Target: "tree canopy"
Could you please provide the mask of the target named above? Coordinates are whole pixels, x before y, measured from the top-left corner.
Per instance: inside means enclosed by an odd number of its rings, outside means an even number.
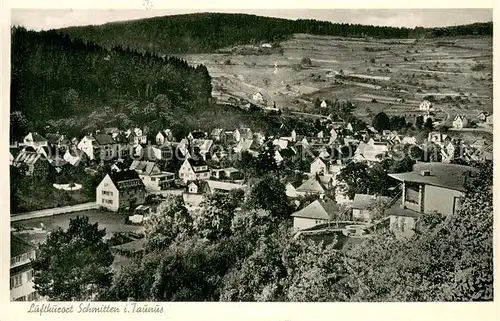
[[[88,217],[77,217],[70,220],[68,230],[57,229],[49,234],[45,243],[40,246],[38,255],[31,265],[35,271],[34,282],[36,291],[42,296],[47,297],[52,301],[77,301],[98,300],[112,284],[112,272],[110,267],[113,261],[113,257],[108,244],[103,241],[106,231],[98,228],[98,223],[91,224]]]

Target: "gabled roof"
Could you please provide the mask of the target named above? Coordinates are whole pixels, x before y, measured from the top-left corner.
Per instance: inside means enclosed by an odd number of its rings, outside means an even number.
[[[363,194],[355,194],[355,195],[352,206],[353,209],[359,209],[361,210],[368,209],[374,201],[380,200],[388,202],[391,199],[388,197],[371,195]]]
[[[465,183],[468,179],[472,179],[470,175],[478,172],[478,169],[470,166],[433,162],[428,163],[418,163],[414,165],[412,172],[393,174],[389,174],[389,176],[401,181],[405,181],[442,187],[461,191],[465,191]],[[429,176],[424,176],[420,173],[425,170],[431,171]]]
[[[11,254],[10,257],[13,258],[20,255],[34,251],[36,248],[35,246],[23,238],[22,236],[11,233],[10,242],[10,250]]]
[[[211,190],[214,191],[216,190],[229,191],[236,189],[239,189],[244,187],[244,185],[232,183],[225,182],[212,180],[207,180],[206,182]]]
[[[201,158],[197,157],[199,158],[195,159],[191,158],[187,159],[188,162],[193,168],[194,171],[194,167],[208,166],[206,162]]]
[[[45,142],[48,140],[39,134],[35,132],[32,132],[27,135],[25,139],[29,137],[31,134],[31,141],[36,142]]]
[[[298,193],[299,192],[310,193],[324,193],[325,191],[324,189],[314,176],[313,176],[302,184],[302,185],[297,188]]]
[[[297,217],[315,219],[329,220],[330,218],[329,214],[333,214],[341,208],[338,205],[332,202],[324,202],[317,200],[308,205],[302,209],[296,212],[291,215],[293,217]]]
[[[133,170],[123,170],[125,171],[120,171],[112,172],[108,174],[111,179],[119,191],[120,190],[130,188],[139,188],[144,187],[144,185],[142,181],[141,181],[137,172]],[[127,181],[131,181],[134,183],[129,185],[127,185],[122,183],[126,182]]]
[[[213,129],[210,135],[213,136],[219,136],[222,132],[223,134],[223,129],[221,128],[215,128],[217,129]]]
[[[106,134],[97,134],[95,137],[95,138],[99,145],[109,145],[114,143],[114,141],[112,137],[110,135]]]
[[[194,139],[201,139],[205,138],[205,133],[203,131],[197,130],[199,131],[194,131],[190,132],[190,134],[193,138]]]
[[[154,174],[153,171],[155,169],[156,163],[148,161],[142,161],[134,160],[129,168],[130,170],[141,171],[140,175],[141,174],[148,175]]]

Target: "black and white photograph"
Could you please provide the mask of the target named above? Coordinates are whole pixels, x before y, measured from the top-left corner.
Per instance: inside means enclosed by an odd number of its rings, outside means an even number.
[[[171,10],[150,8],[142,9],[10,9],[10,97],[9,116],[10,256],[10,301],[29,301],[29,313],[55,312],[58,302],[86,302],[74,308],[92,312],[91,302],[126,302],[132,312],[158,313],[163,302],[494,302],[493,227],[493,9],[323,9]]]

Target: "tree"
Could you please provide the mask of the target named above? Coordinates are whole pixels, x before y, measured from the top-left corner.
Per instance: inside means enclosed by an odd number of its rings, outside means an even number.
[[[252,187],[246,203],[247,208],[252,209],[260,209],[267,210],[271,213],[273,220],[280,221],[289,219],[290,209],[285,191],[285,187],[278,178],[272,175],[266,175],[256,184]]]
[[[319,98],[317,96],[314,100],[314,103],[313,101],[315,109],[319,109],[321,104],[321,102]]]
[[[389,234],[378,234],[347,252],[352,268],[351,278],[358,281],[359,287],[352,299],[366,301],[485,301],[493,299],[493,192],[492,185],[493,179],[492,164],[484,164],[478,176],[467,183],[465,196],[458,211],[453,215],[447,218],[437,213],[424,214],[419,222],[417,231],[411,240],[399,240]]]
[[[430,117],[428,118],[427,118],[424,124],[424,126],[423,126],[426,131],[429,132],[433,131],[433,127],[434,128],[432,119]]]
[[[192,234],[192,219],[184,205],[182,197],[169,195],[163,203],[159,205],[156,211],[145,223],[145,233],[147,241],[147,247],[150,249],[159,249],[164,248],[172,243],[177,238],[187,237]]]
[[[390,120],[388,116],[383,112],[379,112],[373,119],[372,126],[378,131],[380,131],[390,129]]]
[[[231,235],[231,225],[236,210],[243,198],[243,191],[239,190],[227,194],[223,193],[216,193],[205,196],[200,205],[200,209],[194,214],[193,226],[196,233],[201,237],[212,241],[220,239]]]
[[[368,166],[364,163],[350,162],[346,167],[342,169],[338,175],[337,180],[345,189],[346,195],[351,199],[353,199],[355,194],[362,194],[366,193],[371,185],[370,181],[371,179],[368,172]]]
[[[256,171],[258,175],[264,175],[271,172],[278,170],[278,165],[276,162],[275,156],[276,148],[272,140],[268,138],[261,148],[261,151],[258,156],[256,162]]]
[[[70,220],[68,229],[65,231],[59,228],[48,235],[46,242],[40,246],[38,257],[31,263],[35,272],[34,281],[36,291],[42,296],[46,296],[53,301],[78,301],[97,300],[111,284],[112,278],[111,266],[113,259],[109,246],[103,239],[106,233],[104,229],[98,229],[98,223],[91,224],[88,217],[77,217]]]
[[[418,117],[417,115],[415,122],[415,126],[417,129],[421,129],[423,125],[424,121],[423,122],[423,117],[424,116],[420,115]]]

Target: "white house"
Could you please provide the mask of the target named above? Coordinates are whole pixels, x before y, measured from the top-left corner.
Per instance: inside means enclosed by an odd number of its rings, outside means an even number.
[[[30,146],[36,149],[40,148],[41,147],[48,146],[48,140],[37,133],[35,132],[30,133],[26,136],[24,137],[23,142],[24,146]]]
[[[22,235],[16,235],[11,233],[10,240],[10,301],[35,301],[38,299],[38,295],[35,290],[33,281],[34,271],[31,265],[31,260],[36,259],[36,247],[28,241],[23,238]]]
[[[321,224],[328,223],[334,215],[340,211],[340,207],[332,201],[324,201],[316,200],[308,205],[302,209],[292,214],[293,220],[293,227],[296,231],[314,227],[315,226]]]
[[[327,104],[325,100],[324,100],[320,103],[320,107],[322,108],[326,108],[327,106]]]
[[[420,111],[428,112],[433,110],[431,101],[425,100],[420,103],[419,108]]]
[[[129,207],[132,208],[135,206],[143,204],[145,200],[145,187],[137,172],[132,170],[127,170],[123,171],[118,171],[112,172],[106,175],[96,189],[96,203],[101,206],[113,211],[117,211],[120,209]]]
[[[160,170],[155,162],[147,161],[142,161],[134,160],[129,169],[136,171],[141,179],[145,186],[146,190],[158,191],[166,187],[167,184],[174,181],[175,177],[175,173],[165,172]]]
[[[285,186],[285,192],[287,196],[287,197],[294,198],[298,197],[297,191],[296,190],[296,186],[292,183],[288,182]]]
[[[262,102],[264,99],[263,95],[259,92],[258,92],[254,94],[253,94],[252,98],[255,102],[256,101]]]
[[[373,195],[361,194],[355,194],[352,206],[352,215],[354,220],[370,221],[372,218],[372,206],[377,202],[382,202],[389,203],[390,199],[389,197],[377,196]]]
[[[159,131],[155,138],[156,142],[156,144],[160,146],[165,144],[166,142],[170,142],[174,141],[174,139],[172,133],[170,129]]]
[[[459,129],[468,127],[469,122],[466,116],[462,115],[456,115],[453,121],[453,128],[455,128]]]
[[[179,171],[179,177],[186,183],[193,180],[208,180],[210,177],[210,170],[207,164],[204,160],[200,159],[195,159],[189,158],[184,161]]]
[[[272,48],[272,45],[268,43],[264,43],[260,45],[262,46],[260,47],[265,48]]]

